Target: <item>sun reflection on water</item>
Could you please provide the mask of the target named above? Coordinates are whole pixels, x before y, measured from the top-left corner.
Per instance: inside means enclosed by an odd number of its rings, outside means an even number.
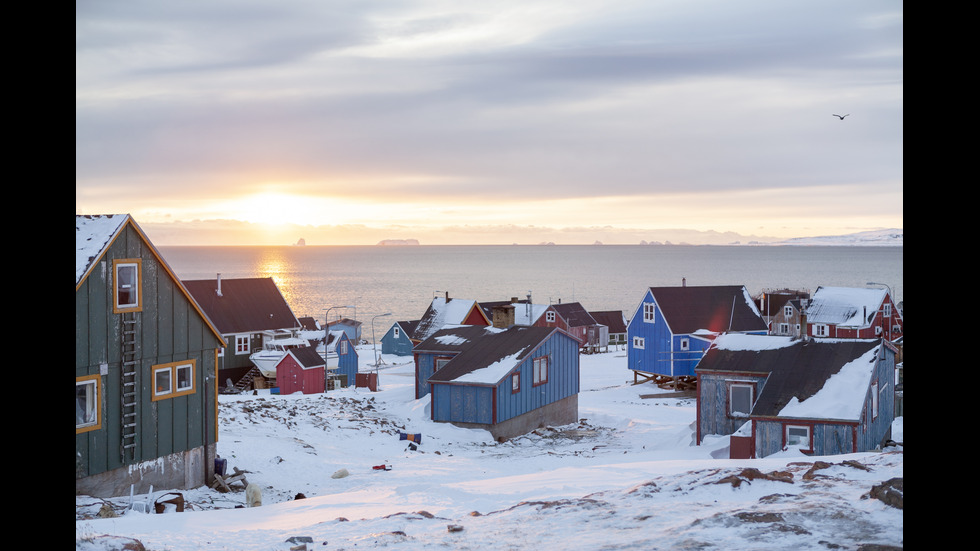
[[[292,304],[293,294],[292,278],[288,262],[279,250],[273,248],[263,249],[257,265],[257,277],[271,277],[288,304]]]

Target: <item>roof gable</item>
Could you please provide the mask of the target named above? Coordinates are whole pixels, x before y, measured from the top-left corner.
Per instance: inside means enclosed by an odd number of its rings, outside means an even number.
[[[262,331],[289,328],[299,328],[301,325],[286,302],[272,278],[264,278],[220,279],[221,294],[218,294],[218,279],[182,281],[185,286],[211,318],[215,325],[225,334],[243,332]]]
[[[691,334],[705,330],[716,333],[758,331],[766,331],[768,327],[744,286],[683,286],[679,287],[651,287],[649,291],[666,321],[674,334]]]
[[[169,266],[155,246],[132,217],[127,214],[115,214],[113,215],[76,215],[76,291],[80,288],[94,267],[107,252],[115,240],[127,227],[137,234],[164,273],[172,280],[175,286],[190,303],[212,333],[224,344],[224,340],[218,328]]]
[[[599,323],[608,327],[610,333],[625,333],[627,330],[624,316],[622,311],[599,311],[595,312],[591,312],[592,317]]]

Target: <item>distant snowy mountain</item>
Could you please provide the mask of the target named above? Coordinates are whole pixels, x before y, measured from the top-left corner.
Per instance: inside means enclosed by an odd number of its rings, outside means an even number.
[[[821,245],[830,246],[903,246],[903,229],[885,229],[834,236],[801,237],[768,243],[770,245],[786,245],[809,246]]]

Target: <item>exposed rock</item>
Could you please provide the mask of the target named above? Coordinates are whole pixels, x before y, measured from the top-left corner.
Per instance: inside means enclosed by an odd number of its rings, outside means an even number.
[[[868,495],[873,498],[877,499],[890,506],[899,509],[903,509],[903,477],[896,477],[888,480],[880,484],[873,486]]]

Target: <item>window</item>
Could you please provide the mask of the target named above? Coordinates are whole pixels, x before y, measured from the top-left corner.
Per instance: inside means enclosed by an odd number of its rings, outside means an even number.
[[[643,303],[643,321],[646,322],[651,323],[655,322],[656,316],[656,307],[655,303]]]
[[[195,360],[185,360],[179,362],[175,362],[153,366],[152,370],[153,400],[166,399],[193,393],[195,389],[195,370],[196,364]]]
[[[690,346],[689,348],[690,343],[689,338],[682,338],[680,341],[680,350],[682,351],[686,351],[690,350]]]
[[[551,323],[555,322],[556,320],[556,312],[552,311],[548,311],[547,313],[546,311],[546,322]]]
[[[796,425],[787,425],[785,429],[785,444],[788,448],[789,446],[801,448],[801,451],[811,451],[810,430],[810,426]]]
[[[889,303],[885,303],[883,309],[883,316],[886,317],[890,317],[891,315],[891,304]]]
[[[778,330],[777,334],[780,335],[788,335],[789,333],[789,324],[785,323],[781,323],[779,324],[778,325]]]
[[[543,356],[534,359],[532,363],[533,367],[533,385],[537,386],[548,382],[548,356]]]
[[[76,377],[76,434],[101,428],[99,393],[101,380],[99,375]]]
[[[828,326],[825,324],[815,324],[813,330],[814,336],[821,337],[827,337],[829,333],[828,330]]]
[[[793,315],[793,307],[789,305],[785,305],[783,309],[783,314],[786,319],[791,318]]]
[[[521,372],[517,371],[511,374],[512,393],[516,393],[520,391],[520,373]]]
[[[400,339],[400,330],[398,327],[394,327],[393,330],[393,337],[396,339]]]
[[[435,358],[434,362],[435,366],[434,372],[437,372],[445,366],[451,359],[447,357],[441,357],[439,358]]]
[[[339,347],[338,354],[341,355],[346,355],[348,352],[348,341],[344,340],[339,343]]]
[[[236,335],[235,339],[236,347],[236,354],[239,355],[245,354],[249,354],[250,350],[250,339],[249,335]]]
[[[141,311],[141,289],[140,282],[141,260],[137,259],[125,260],[117,259],[113,261],[113,271],[114,283],[113,287],[114,301],[113,310],[115,313]]]
[[[878,415],[879,405],[878,383],[874,382],[871,386],[871,420],[876,419]]]
[[[634,337],[633,340],[633,348],[638,349],[644,349],[645,339],[642,337]]]
[[[734,383],[729,385],[729,415],[735,417],[745,417],[750,414],[754,400],[754,385]]]

